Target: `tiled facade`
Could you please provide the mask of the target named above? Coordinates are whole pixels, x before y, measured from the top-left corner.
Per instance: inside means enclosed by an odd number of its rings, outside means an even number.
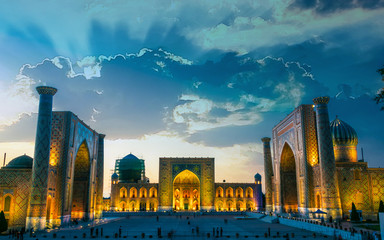
[[[104,135],[99,134],[84,123],[73,112],[52,112],[52,97],[57,90],[49,87],[38,87],[40,98],[39,114],[33,163],[32,169],[9,169],[5,167],[0,170],[0,199],[5,199],[7,195],[11,197],[11,210],[9,214],[9,228],[20,227],[32,228],[36,230],[68,224],[74,219],[93,219],[101,216],[103,203],[103,141]],[[4,210],[4,206],[0,206],[0,210]]]
[[[335,162],[334,143],[329,128],[329,123],[327,106],[328,98],[319,98],[314,100],[316,105],[301,105],[274,127],[272,131],[273,155],[273,172],[266,175],[272,183],[272,211],[279,213],[295,212],[305,217],[312,217],[311,213],[319,209],[327,213],[329,218],[348,217],[353,201],[356,205],[357,209],[362,211],[364,219],[376,219],[379,202],[384,199],[383,191],[384,169],[377,168],[369,169],[367,162],[357,162],[355,158],[356,153],[350,155],[354,159],[347,159],[343,158],[343,162]],[[264,148],[265,159],[269,157],[268,148]]]
[[[159,183],[120,183],[117,178],[112,178],[112,189],[110,202],[111,210],[116,211],[198,211],[202,210],[207,211],[240,211],[262,209],[261,177],[254,183],[214,183],[214,158],[160,158],[159,165]]]

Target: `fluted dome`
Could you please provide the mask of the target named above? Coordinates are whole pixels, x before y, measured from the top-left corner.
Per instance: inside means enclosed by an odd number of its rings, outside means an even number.
[[[352,145],[356,146],[358,143],[358,139],[356,131],[348,124],[345,122],[337,118],[331,122],[330,125],[331,132],[334,145]]]
[[[22,156],[17,157],[10,161],[5,167],[5,168],[10,169],[15,169],[15,168],[19,169],[24,168],[31,169],[33,164],[33,158],[30,157],[26,155],[22,155]]]

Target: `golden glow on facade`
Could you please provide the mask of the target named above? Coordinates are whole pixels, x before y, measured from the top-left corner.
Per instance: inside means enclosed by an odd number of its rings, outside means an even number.
[[[185,211],[194,211],[199,210],[200,202],[200,182],[198,178],[195,174],[188,170],[184,170],[176,176],[173,182],[173,209],[180,211],[184,210]]]

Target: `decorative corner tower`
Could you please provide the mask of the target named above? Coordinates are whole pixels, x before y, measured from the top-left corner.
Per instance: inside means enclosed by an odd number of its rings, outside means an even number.
[[[266,209],[265,210],[266,212],[270,212],[273,210],[272,205],[272,182],[273,172],[272,161],[270,143],[271,139],[267,137],[265,137],[261,139],[263,143],[264,161],[265,182],[265,201],[266,201],[265,205]]]
[[[336,162],[357,162],[357,149],[356,147],[358,143],[358,139],[356,131],[348,124],[341,120],[337,118],[331,122],[330,125],[333,142],[334,152]]]
[[[46,226],[47,202],[48,180],[48,175],[50,151],[51,128],[52,122],[52,110],[53,96],[58,92],[56,88],[45,86],[38,86],[36,89],[40,96],[38,116],[33,163],[32,176],[32,183],[31,194],[29,198],[29,204],[26,222],[26,229],[34,228],[34,230],[43,230]]]
[[[109,210],[115,211],[117,208],[118,196],[119,198],[118,191],[118,185],[119,177],[117,173],[116,172],[112,174],[111,179],[111,209]]]
[[[329,97],[319,97],[313,99],[316,109],[317,136],[318,140],[319,159],[320,163],[321,185],[321,208],[327,212],[328,216],[332,216],[334,218],[340,218],[342,214],[340,198],[336,172],[335,160],[331,132],[330,128],[328,110],[327,105],[329,101]]]
[[[260,174],[258,173],[256,174],[255,174],[254,178],[256,186],[256,190],[255,199],[257,207],[257,211],[258,209],[259,211],[263,209],[262,191],[262,178]]]

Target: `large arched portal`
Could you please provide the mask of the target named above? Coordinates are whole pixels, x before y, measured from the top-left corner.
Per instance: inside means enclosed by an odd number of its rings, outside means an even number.
[[[177,211],[195,211],[200,210],[200,182],[198,177],[192,172],[188,170],[184,170],[176,176],[173,182],[173,209]]]
[[[90,162],[89,151],[87,146],[84,141],[80,146],[75,159],[74,176],[73,188],[72,193],[72,204],[71,219],[82,219],[87,220],[89,216],[88,217],[89,207],[89,192],[90,170]]]
[[[281,190],[282,212],[297,212],[298,210],[297,184],[296,173],[296,167],[294,155],[292,150],[286,142],[283,148],[281,156],[280,167],[280,173],[281,181],[280,179],[281,186]]]

